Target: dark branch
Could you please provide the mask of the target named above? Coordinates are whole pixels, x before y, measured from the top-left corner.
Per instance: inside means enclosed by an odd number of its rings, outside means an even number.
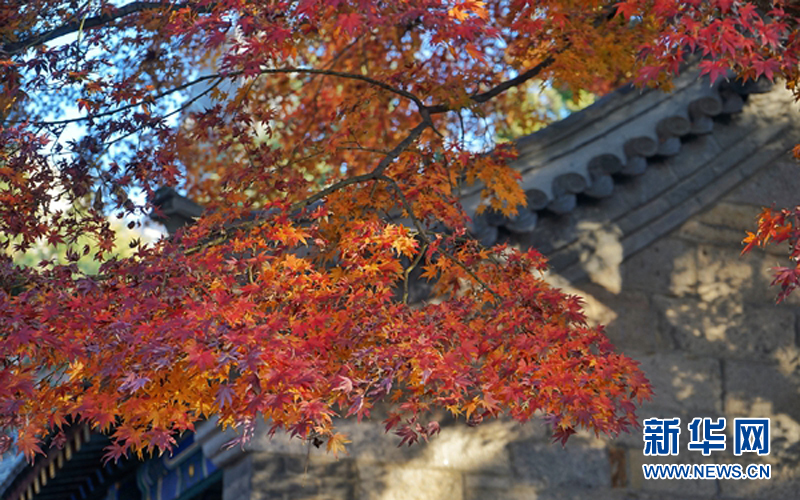
[[[139,106],[145,103],[149,104],[166,96],[186,89],[200,83],[217,78],[225,78],[217,74],[206,75],[159,93],[153,96],[147,101],[144,100],[128,104],[115,109],[106,111],[83,117],[78,117],[69,119],[46,121],[28,122],[30,125],[41,126],[63,125],[71,123],[94,120],[119,113]],[[6,120],[0,123],[20,123],[27,122],[27,120]]]
[[[348,178],[335,183],[327,188],[320,191],[293,206],[292,211],[300,210],[351,184],[374,180],[382,178],[384,170],[410,145],[430,126],[429,122],[423,121],[410,131],[408,135],[390,151],[386,154],[372,172]]]
[[[409,132],[409,133],[397,146],[387,153],[381,161],[373,171],[373,175],[381,175],[388,166],[410,145],[428,128],[431,127],[431,122],[427,120],[422,122]]]
[[[430,121],[423,121],[410,131],[408,135],[394,148],[386,154],[372,172],[343,179],[301,201],[294,204],[289,208],[289,213],[294,214],[300,213],[305,208],[350,185],[373,181],[388,181],[395,182],[382,174],[391,163],[395,159],[430,126]],[[228,231],[245,229],[250,228],[262,223],[261,219],[236,222],[230,225],[209,240],[195,247],[186,250],[185,254],[189,255],[226,241],[229,237]],[[417,227],[421,232],[422,228],[418,223]]]
[[[554,62],[554,56],[549,56],[548,58],[521,74],[514,78],[501,83],[486,92],[472,95],[471,100],[477,104],[486,102],[509,89],[517,86],[537,76]],[[437,114],[454,110],[450,106],[442,104],[438,105],[432,106],[425,108],[429,114]]]
[[[370,84],[410,100],[416,104],[420,111],[424,111],[425,107],[420,98],[409,92],[372,78],[362,75],[325,69],[303,68],[276,68],[274,69],[261,69],[258,74],[302,73],[307,74],[333,76],[342,78],[362,81]],[[240,76],[245,72],[239,71],[230,76]]]
[[[213,4],[196,8],[192,3],[175,4],[168,2],[151,2],[135,1],[103,14],[81,20],[79,19],[42,33],[24,38],[18,41],[6,44],[2,48],[2,52],[13,55],[43,44],[60,37],[83,30],[87,30],[97,28],[129,15],[153,9],[166,8],[176,10],[186,7],[190,7],[197,13],[207,13],[213,8]]]

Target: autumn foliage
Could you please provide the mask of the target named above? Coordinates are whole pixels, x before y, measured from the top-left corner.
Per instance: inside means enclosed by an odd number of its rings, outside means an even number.
[[[483,248],[469,236],[470,219],[458,202],[461,190],[481,186],[485,209],[512,216],[525,201],[516,172],[506,164],[514,151],[493,141],[494,133],[513,114],[521,99],[541,85],[603,93],[629,80],[666,86],[683,65],[695,61],[715,79],[735,71],[746,78],[783,76],[793,89],[797,81],[798,46],[792,9],[738,1],[440,0],[356,0],[132,2],[10,1],[0,6],[0,227],[7,252],[23,251],[34,245],[68,245],[68,260],[21,269],[7,256],[0,263],[0,425],[26,455],[39,452],[42,440],[79,419],[114,437],[107,457],[171,448],[178,433],[213,415],[248,438],[258,418],[301,438],[320,440],[336,453],[347,440],[334,429],[336,417],[365,419],[381,401],[390,408],[384,424],[409,444],[438,432],[430,411],[442,408],[472,424],[505,414],[524,422],[537,413],[546,415],[558,439],[565,440],[578,426],[613,435],[635,424],[634,404],[650,396],[650,387],[634,361],[614,351],[600,329],[587,326],[579,301],[544,282],[545,260],[538,252],[505,247]],[[113,258],[114,235],[106,215],[135,221],[153,209],[147,202],[159,186],[176,186],[206,207],[206,215],[176,237],[136,247],[132,258]],[[86,275],[74,264],[85,254],[102,263],[98,274]],[[409,303],[409,288],[425,282],[432,286],[424,302]],[[77,238],[92,237],[94,246],[76,246]]]
[[[759,216],[756,233],[749,232],[743,242],[745,246],[742,252],[744,254],[756,247],[765,247],[769,245],[788,244],[790,266],[779,266],[774,269],[775,275],[772,285],[781,287],[777,299],[778,303],[785,300],[792,292],[800,286],[800,206],[793,209],[786,209],[764,208]]]

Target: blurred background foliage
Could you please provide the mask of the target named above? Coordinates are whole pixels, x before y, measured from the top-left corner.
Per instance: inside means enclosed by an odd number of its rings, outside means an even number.
[[[10,256],[15,264],[22,267],[37,267],[44,261],[62,265],[71,263],[68,254],[73,253],[80,257],[75,262],[79,270],[86,275],[94,275],[99,273],[99,269],[103,261],[114,258],[126,258],[134,255],[139,244],[146,244],[158,239],[163,232],[155,226],[148,223],[134,224],[131,229],[127,220],[110,217],[109,223],[116,236],[114,251],[107,253],[102,261],[95,260],[93,256],[97,253],[98,246],[92,237],[80,236],[75,242],[56,245],[51,245],[43,238],[37,245],[23,252],[16,249],[13,239],[5,250],[6,254]]]
[[[575,92],[569,89],[562,89],[554,88],[541,81],[533,81],[526,85],[509,89],[508,93],[512,95],[519,95],[519,106],[514,110],[508,112],[502,121],[496,123],[497,142],[509,142],[535,132],[580,110],[596,102],[596,95],[592,93],[582,90]]]

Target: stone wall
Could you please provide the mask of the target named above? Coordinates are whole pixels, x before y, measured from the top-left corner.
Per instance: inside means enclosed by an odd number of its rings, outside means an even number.
[[[771,289],[772,267],[787,264],[787,249],[782,247],[740,256],[741,241],[746,230],[753,230],[755,217],[762,206],[792,206],[800,201],[800,168],[789,157],[766,167],[721,198],[715,205],[685,222],[681,227],[621,264],[622,291],[615,295],[597,285],[578,286],[587,298],[594,318],[608,324],[608,335],[622,351],[639,360],[656,389],[656,397],[640,411],[640,417],[683,417],[682,453],[671,461],[685,463],[690,459],[714,463],[771,463],[773,479],[766,481],[644,481],[640,463],[659,463],[658,459],[643,456],[641,432],[609,443],[622,448],[628,465],[628,491],[663,492],[663,498],[800,498],[800,375],[798,371],[800,295],[793,295],[785,304],[775,305],[776,289]],[[685,425],[694,417],[726,417],[730,428],[735,417],[771,417],[772,449],[768,457],[734,456],[729,448],[704,459],[700,453],[686,451],[688,437]]]

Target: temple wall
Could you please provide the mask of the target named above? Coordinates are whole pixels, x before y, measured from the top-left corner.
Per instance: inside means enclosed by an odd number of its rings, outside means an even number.
[[[682,418],[681,450],[678,457],[644,457],[641,431],[609,442],[627,466],[626,491],[654,493],[656,498],[748,498],[771,499],[800,497],[800,350],[800,294],[792,295],[786,303],[775,305],[776,289],[770,287],[773,266],[788,266],[788,249],[783,246],[740,256],[741,242],[746,230],[753,230],[761,206],[792,206],[800,201],[800,168],[788,155],[757,172],[710,207],[620,265],[622,291],[613,294],[601,285],[584,283],[575,287],[586,297],[593,319],[608,324],[607,334],[620,350],[640,361],[656,392],[656,397],[639,411],[640,417]],[[755,481],[717,480],[644,480],[641,463],[696,463],[763,463],[772,465],[772,479]],[[771,421],[771,454],[762,458],[747,453],[737,458],[732,452],[732,425],[735,417],[769,417]],[[693,417],[727,417],[728,447],[725,452],[712,452],[708,458],[686,448],[689,438],[686,426]]]

